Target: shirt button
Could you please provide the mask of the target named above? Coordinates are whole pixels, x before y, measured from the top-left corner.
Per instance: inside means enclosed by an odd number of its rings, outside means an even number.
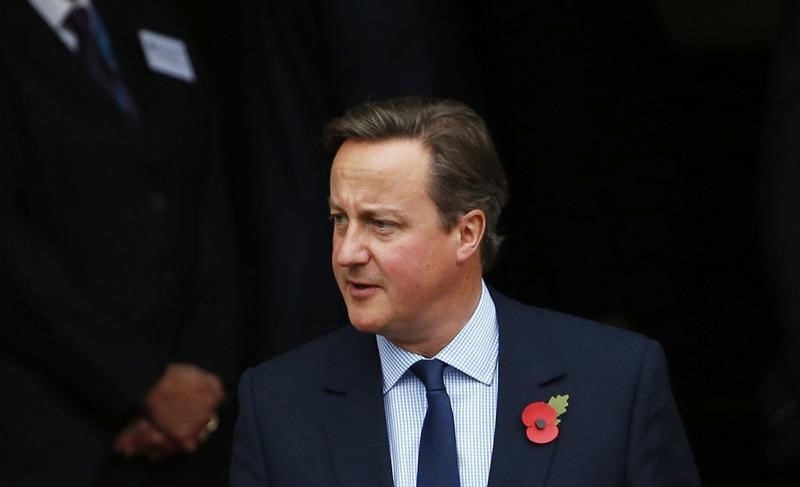
[[[163,212],[166,208],[166,198],[162,193],[158,192],[152,192],[148,198],[148,203],[150,207],[154,212],[159,213]]]

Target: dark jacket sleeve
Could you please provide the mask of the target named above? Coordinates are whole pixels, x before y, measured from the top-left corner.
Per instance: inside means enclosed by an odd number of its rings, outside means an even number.
[[[700,485],[697,471],[689,445],[684,432],[669,382],[665,357],[661,345],[650,339],[642,357],[633,409],[629,437],[627,468],[625,485],[632,487],[678,486],[691,487]]]
[[[84,291],[65,260],[58,246],[43,229],[32,222],[29,200],[43,196],[28,193],[31,159],[34,150],[24,129],[26,115],[15,99],[17,95],[5,64],[0,59],[0,290],[0,313],[3,317],[3,324],[0,328],[0,351],[26,363],[46,374],[95,407],[113,417],[120,417],[129,413],[138,405],[140,399],[162,372],[165,361],[140,338],[116,318],[104,315]]]

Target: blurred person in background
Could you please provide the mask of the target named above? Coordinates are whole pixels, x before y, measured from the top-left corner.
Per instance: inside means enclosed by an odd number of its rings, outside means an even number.
[[[0,321],[0,376],[4,384],[0,402],[0,466],[4,485],[29,486],[223,485],[229,452],[229,390],[239,368],[235,256],[225,176],[218,157],[217,138],[208,73],[185,29],[162,2],[109,0],[28,0],[0,4]]]

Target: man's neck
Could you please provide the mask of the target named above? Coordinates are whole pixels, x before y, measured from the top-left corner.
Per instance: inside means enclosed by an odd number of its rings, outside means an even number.
[[[474,313],[480,301],[483,285],[479,274],[478,279],[471,279],[465,280],[464,285],[447,307],[447,318],[442,319],[443,326],[430,326],[413,340],[404,340],[400,337],[387,337],[393,344],[410,352],[430,358],[437,354],[454,339],[463,328]]]

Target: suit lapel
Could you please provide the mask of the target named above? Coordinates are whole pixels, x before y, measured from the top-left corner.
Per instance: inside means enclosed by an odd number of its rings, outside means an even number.
[[[527,439],[521,417],[524,407],[532,402],[548,400],[550,396],[561,392],[548,390],[547,385],[564,374],[564,368],[558,356],[553,351],[548,325],[535,314],[497,293],[492,294],[496,305],[499,325],[499,385],[495,435],[489,482],[489,487],[508,487],[521,485],[543,487],[553,453],[558,444],[558,439],[543,445],[534,444]]]
[[[41,79],[48,80],[49,85],[60,91],[71,94],[74,99],[83,100],[83,103],[90,103],[95,107],[101,107],[108,112],[109,118],[124,119],[113,98],[105,94],[84,68],[80,62],[68,49],[52,29],[27,2],[10,2],[2,7],[7,9],[7,17],[15,20],[4,27],[10,31],[4,34],[13,45],[14,58],[32,72],[38,72]]]
[[[393,482],[383,401],[381,369],[374,336],[353,331],[330,359],[323,384],[327,396],[325,413],[330,419],[326,424],[326,438],[339,485],[392,486]]]

